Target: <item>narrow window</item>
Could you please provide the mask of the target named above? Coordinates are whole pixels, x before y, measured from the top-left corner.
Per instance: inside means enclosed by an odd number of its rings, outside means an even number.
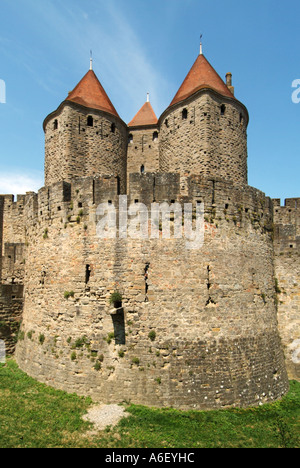
[[[184,110],[183,108],[182,115],[182,120],[186,120],[188,116],[188,112],[186,108]]]
[[[165,125],[168,129],[169,127],[169,123],[167,118],[165,121]]]
[[[243,123],[243,116],[241,112],[240,115],[240,123]]]
[[[55,119],[53,125],[53,129],[56,130],[58,129],[58,121],[59,120]]]
[[[93,118],[92,116],[88,116],[87,121],[87,126],[92,127],[93,127]]]
[[[148,284],[149,273],[150,263],[147,263],[144,270],[145,289],[145,302],[147,302],[150,300],[148,299],[149,283]]]
[[[226,106],[224,104],[222,105],[221,106],[221,115],[225,115]]]
[[[91,274],[91,269],[90,265],[86,265],[85,283],[87,285],[89,282]]]
[[[115,133],[116,127],[117,126],[113,123],[112,122],[111,128],[111,132],[114,133]]]
[[[143,164],[140,169],[141,174],[144,174],[145,170],[145,168]]]
[[[131,144],[133,141],[133,135],[131,134],[129,134],[128,139],[128,144]]]
[[[156,130],[153,134],[153,141],[156,141],[158,138],[158,133]]]

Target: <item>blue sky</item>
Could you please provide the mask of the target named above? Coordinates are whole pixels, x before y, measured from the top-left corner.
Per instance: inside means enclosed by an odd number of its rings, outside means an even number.
[[[292,103],[292,82],[300,77],[300,30],[299,25],[300,1],[240,0],[48,0],[0,0],[0,79],[6,83],[6,104],[0,102],[0,193],[22,193],[28,190],[38,190],[43,184],[44,154],[44,137],[42,122],[47,115],[57,108],[88,70],[90,48],[93,52],[94,70],[122,119],[128,123],[146,100],[146,93],[150,92],[150,100],[158,117],[170,103],[199,53],[199,35],[203,33],[203,53],[223,79],[228,71],[232,73],[236,97],[247,106],[250,116],[248,131],[248,152],[249,184],[261,190],[271,197],[281,199],[300,196],[299,179],[300,134],[299,130],[300,104]]]

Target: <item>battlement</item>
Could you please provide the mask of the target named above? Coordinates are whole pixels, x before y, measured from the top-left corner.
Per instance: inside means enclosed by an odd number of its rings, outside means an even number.
[[[219,179],[207,179],[201,176],[189,176],[188,181],[188,194],[184,197],[181,192],[180,181],[180,175],[175,173],[136,173],[130,174],[129,182],[128,205],[136,203],[142,203],[149,207],[154,203],[192,203],[195,207],[200,203],[204,203],[205,222],[217,225],[223,222],[237,225],[242,228],[249,224],[256,229],[261,229],[265,232],[271,232],[273,224],[272,201],[262,192],[249,186],[237,187],[232,182]],[[58,182],[48,187],[41,188],[38,193],[27,193],[25,197],[25,211],[27,230],[30,225],[37,226],[42,225],[45,230],[55,222],[61,223],[65,228],[70,224],[96,224],[96,208],[101,203],[108,203],[118,207],[120,191],[119,178],[114,176],[103,176],[96,178],[88,178],[76,179],[71,182]]]

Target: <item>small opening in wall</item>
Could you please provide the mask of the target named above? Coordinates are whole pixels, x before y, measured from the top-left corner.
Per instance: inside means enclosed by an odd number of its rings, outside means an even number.
[[[290,244],[290,248],[293,248],[295,246],[291,245]]]
[[[240,123],[243,123],[243,116],[241,112],[240,114],[240,118],[239,116],[240,120]]]
[[[158,133],[156,130],[153,134],[153,139],[152,137],[153,141],[156,141],[158,138]]]
[[[140,169],[140,173],[143,174],[144,174],[145,170],[145,166],[143,164]]]
[[[248,213],[249,209],[250,208],[245,208],[245,213]]]
[[[112,205],[112,200],[108,200],[108,205]]]
[[[57,208],[58,211],[61,211],[61,207],[59,205]]]
[[[146,263],[144,272],[145,288],[145,302],[148,302],[149,299],[148,298],[149,285],[148,283],[149,273],[150,263]]]
[[[137,199],[135,199],[135,204],[138,204],[139,202],[139,200]]]
[[[227,210],[229,208],[229,204],[225,204],[225,209]]]
[[[83,205],[82,202],[78,202],[78,208],[82,208]]]
[[[92,116],[88,116],[87,119],[87,126],[92,127],[93,127],[93,118]]]
[[[131,134],[129,134],[128,139],[128,144],[131,144],[133,141],[133,135]]]
[[[90,265],[86,265],[85,281],[86,286],[89,283],[91,274],[91,269]]]
[[[111,128],[111,132],[114,133],[115,133],[116,127],[117,126],[113,123],[112,122]]]
[[[182,111],[182,120],[186,120],[188,116],[188,112],[186,108],[185,107]]]
[[[221,111],[221,115],[225,115],[226,107],[224,104],[222,104],[220,109]]]
[[[56,130],[58,129],[58,121],[59,120],[55,119],[53,125],[53,129]]]
[[[165,121],[165,125],[168,129],[169,127],[169,123],[167,118]]]

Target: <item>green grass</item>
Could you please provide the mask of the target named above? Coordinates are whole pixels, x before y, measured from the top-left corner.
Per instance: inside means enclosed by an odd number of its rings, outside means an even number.
[[[229,448],[254,448],[299,447],[300,417],[300,383],[292,381],[289,394],[280,401],[275,403],[245,410],[235,409],[205,412],[195,411],[180,411],[172,409],[156,409],[127,404],[126,409],[130,414],[130,418],[124,418],[116,428],[109,428],[93,437],[86,434],[91,425],[81,419],[92,403],[90,399],[52,389],[29,377],[20,370],[13,359],[8,359],[6,365],[0,365],[0,448],[93,448],[97,447],[110,448],[212,448],[216,447]]]

